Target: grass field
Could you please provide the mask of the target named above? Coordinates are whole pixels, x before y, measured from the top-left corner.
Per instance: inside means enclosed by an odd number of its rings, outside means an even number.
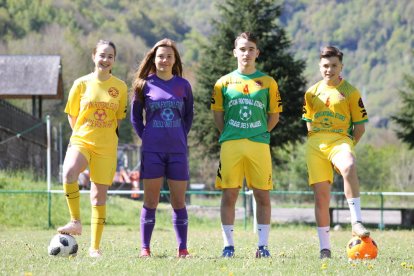
[[[172,227],[156,227],[152,243],[153,258],[139,260],[139,235],[138,226],[109,226],[105,228],[102,244],[104,255],[101,259],[91,259],[87,253],[89,242],[89,228],[85,227],[84,234],[76,239],[80,247],[77,257],[71,258],[51,257],[47,255],[47,245],[56,230],[9,228],[0,230],[1,256],[0,274],[5,275],[318,275],[322,274],[333,275],[414,275],[413,249],[414,245],[413,233],[409,231],[374,231],[373,236],[379,246],[379,255],[376,260],[366,261],[348,262],[346,255],[345,246],[350,237],[349,230],[332,232],[333,258],[329,260],[318,260],[318,242],[314,228],[306,226],[273,226],[271,233],[269,246],[273,258],[265,259],[254,258],[256,235],[251,231],[245,231],[240,227],[236,228],[235,236],[236,248],[236,257],[232,259],[224,259],[220,257],[222,242],[219,225],[204,227],[190,225],[189,240],[189,248],[192,258],[186,259],[175,259],[176,250],[175,238]]]
[[[190,225],[188,246],[192,259],[177,259],[175,237],[171,222],[171,210],[168,204],[160,204],[157,213],[157,220],[152,242],[153,257],[148,259],[139,259],[139,213],[142,202],[115,196],[108,197],[107,224],[104,231],[102,243],[103,257],[99,259],[91,259],[88,255],[90,229],[88,225],[90,218],[90,206],[87,194],[81,196],[81,211],[84,224],[84,234],[77,238],[79,246],[78,256],[71,258],[59,258],[47,256],[47,247],[50,240],[55,233],[56,226],[67,222],[68,213],[64,197],[60,194],[52,196],[52,227],[48,229],[47,202],[47,194],[14,194],[0,193],[0,275],[380,275],[414,275],[414,232],[409,230],[385,231],[374,230],[372,236],[379,246],[379,256],[374,260],[368,261],[348,262],[345,246],[350,238],[350,228],[331,232],[333,258],[329,260],[319,260],[319,247],[315,227],[301,224],[273,224],[269,241],[272,258],[259,260],[254,257],[257,239],[250,220],[246,231],[241,220],[237,220],[235,232],[236,257],[231,259],[221,259],[222,241],[219,218],[211,218],[201,217],[194,212],[189,212]],[[14,176],[0,171],[0,190],[44,190],[45,182],[32,180],[23,174]],[[210,202],[218,206],[217,197]]]

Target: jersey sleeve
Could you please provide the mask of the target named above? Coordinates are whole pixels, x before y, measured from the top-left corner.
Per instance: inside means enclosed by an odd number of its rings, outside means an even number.
[[[130,120],[133,127],[135,131],[140,138],[142,138],[143,132],[145,127],[143,121],[144,121],[143,116],[144,104],[142,101],[138,100],[134,100],[131,105],[131,109]]]
[[[80,108],[80,100],[83,83],[78,81],[75,81],[72,87],[69,92],[68,99],[64,112],[74,117],[78,117]]]
[[[223,95],[222,90],[223,88],[222,79],[219,79],[214,86],[211,99],[211,105],[210,109],[214,111],[224,111],[223,100]]]
[[[194,102],[192,90],[190,83],[187,83],[185,89],[186,89],[185,108],[185,114],[184,118],[185,130],[187,134],[188,134],[191,128],[193,120],[194,114]]]
[[[304,96],[303,109],[302,120],[309,122],[312,122],[313,114],[312,107],[311,102],[312,104],[311,98],[312,100],[312,93],[308,91],[307,91]]]
[[[126,117],[127,109],[127,87],[125,83],[121,83],[123,84],[120,89],[121,89],[119,107],[117,111],[116,116],[118,120],[124,119]]]
[[[368,121],[368,116],[363,102],[360,94],[358,90],[355,90],[350,96],[349,101],[351,116],[351,122],[355,124],[364,123]]]
[[[272,78],[270,82],[269,91],[269,104],[268,113],[279,113],[283,111],[283,107],[282,102],[279,91],[278,86],[276,81]]]

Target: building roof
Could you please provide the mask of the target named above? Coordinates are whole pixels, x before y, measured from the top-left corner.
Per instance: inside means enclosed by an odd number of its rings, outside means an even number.
[[[0,55],[0,98],[29,98],[33,96],[42,96],[42,98],[57,99],[63,99],[63,86],[61,64],[61,57],[56,55]]]

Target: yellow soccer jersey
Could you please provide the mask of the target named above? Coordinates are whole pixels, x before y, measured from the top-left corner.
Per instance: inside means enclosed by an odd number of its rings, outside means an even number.
[[[345,80],[341,80],[338,86],[328,86],[322,81],[320,81],[311,87],[305,94],[302,120],[309,122],[311,122],[312,129],[312,133],[322,132],[344,134],[345,135],[352,136],[353,124],[358,124],[368,122],[368,116],[362,100],[359,91]]]
[[[282,112],[282,103],[277,84],[273,78],[257,70],[254,74],[248,75],[243,75],[236,70],[222,77],[216,82],[211,100],[211,110],[218,111],[224,111],[224,121],[225,125],[219,141],[221,144],[223,141],[247,138],[253,141],[265,143],[270,143],[270,135],[267,131],[267,113],[277,113]]]
[[[76,80],[73,85],[69,93],[68,100],[65,110],[65,113],[77,118],[70,141],[73,144],[80,144],[92,149],[96,153],[106,155],[112,155],[116,150],[118,142],[118,138],[116,132],[117,126],[117,121],[126,117],[127,105],[127,87],[124,81],[112,76],[106,81],[99,81],[92,73]]]

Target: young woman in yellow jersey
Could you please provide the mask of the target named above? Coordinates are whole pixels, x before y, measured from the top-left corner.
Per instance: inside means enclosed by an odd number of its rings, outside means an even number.
[[[112,75],[111,71],[116,55],[116,48],[113,42],[100,40],[94,49],[92,55],[92,59],[95,65],[94,72],[78,79],[74,83],[69,93],[68,100],[65,111],[68,115],[69,123],[72,129],[72,133],[63,166],[63,186],[71,218],[69,223],[57,229],[58,232],[74,235],[82,235],[78,178],[79,174],[89,166],[91,185],[90,201],[92,206],[91,217],[91,246],[88,253],[92,257],[99,257],[103,254],[100,249],[100,243],[106,218],[106,202],[107,190],[112,183],[116,168],[117,160],[118,130],[121,119],[125,118],[127,106],[127,86],[123,81]]]
[[[335,47],[327,46],[321,50],[319,68],[323,79],[311,87],[305,94],[303,118],[306,122],[308,134],[306,157],[309,177],[309,183],[314,191],[315,203],[315,213],[320,246],[320,258],[331,258],[329,234],[330,226],[329,208],[331,184],[333,183],[333,173],[334,169],[343,176],[344,184],[344,190],[350,209],[353,235],[363,237],[371,234],[362,224],[359,188],[355,159],[354,146],[364,134],[365,128],[364,124],[368,121],[367,113],[358,90],[341,77],[343,53]]]

